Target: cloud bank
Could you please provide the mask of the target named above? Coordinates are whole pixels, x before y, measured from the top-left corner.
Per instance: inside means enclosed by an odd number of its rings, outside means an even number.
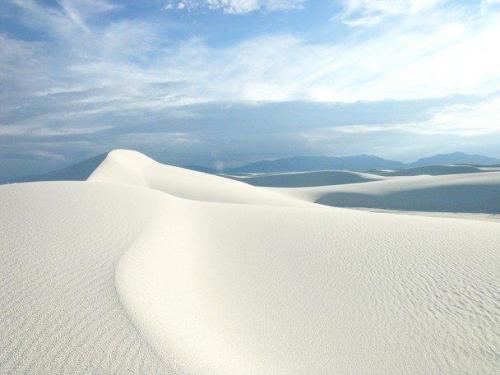
[[[500,52],[497,46],[500,35],[500,13],[495,2],[460,3],[434,0],[376,1],[353,0],[320,4],[304,1],[198,1],[166,3],[182,11],[167,11],[146,1],[140,11],[131,4],[96,0],[81,0],[46,3],[27,0],[8,0],[0,5],[4,23],[0,31],[0,138],[3,173],[20,172],[25,159],[34,160],[30,172],[41,168],[43,158],[56,162],[77,160],[117,147],[134,147],[161,159],[182,164],[239,164],[261,158],[305,154],[377,153],[382,156],[406,159],[435,151],[444,137],[453,141],[449,148],[500,155],[499,143],[491,140],[500,132],[498,99]],[[222,21],[228,30],[219,31]]]

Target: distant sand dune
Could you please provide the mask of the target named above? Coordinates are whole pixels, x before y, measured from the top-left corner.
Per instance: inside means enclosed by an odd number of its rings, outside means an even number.
[[[467,165],[434,165],[430,166],[426,166],[416,167],[393,171],[373,171],[373,173],[382,175],[387,176],[406,176],[429,175],[448,175],[452,174],[475,173],[479,173],[483,171],[480,167],[473,166]]]
[[[360,207],[384,209],[441,212],[496,213],[500,213],[500,172],[487,172],[483,173],[432,176],[399,177],[381,181],[335,186],[308,188],[286,189],[276,189],[275,191],[288,194],[309,201],[339,207]]]
[[[384,178],[380,176],[366,173],[347,171],[315,171],[312,172],[278,173],[270,174],[258,174],[246,176],[227,176],[229,177],[255,186],[278,187],[298,187],[321,186],[356,183],[380,180]]]
[[[306,201],[337,188],[349,189],[374,184],[385,186],[386,181],[303,189],[262,189],[220,177],[160,165],[136,152],[116,151],[111,153],[86,182],[65,182],[14,184],[0,187],[0,256],[0,303],[0,373],[19,374],[333,374],[496,374],[500,349],[500,251],[500,225],[496,223],[375,213],[316,205]],[[395,192],[406,177],[388,180]],[[436,186],[429,182],[420,182],[422,188]],[[477,179],[471,186],[487,184]]]

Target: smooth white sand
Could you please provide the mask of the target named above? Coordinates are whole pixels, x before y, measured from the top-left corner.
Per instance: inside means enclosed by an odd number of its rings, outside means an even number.
[[[455,212],[441,212],[419,211],[397,210],[382,209],[372,208],[363,208],[350,208],[353,209],[357,209],[377,213],[386,213],[400,215],[411,215],[431,217],[453,218],[457,219],[478,220],[485,221],[500,222],[500,213],[494,214],[496,213],[487,214],[489,213],[477,213]]]
[[[295,198],[257,188],[244,183],[200,172],[159,163],[138,152],[133,151],[117,150],[109,153],[107,157],[99,167],[89,176],[88,181],[100,181],[145,187],[164,192],[174,196],[191,200],[230,203],[263,204],[270,205],[296,205],[307,206],[304,202]]]
[[[116,150],[86,182],[14,184],[0,187],[1,264],[0,313],[0,373],[56,373],[311,374],[495,374],[499,370],[500,334],[500,227],[498,223],[373,213],[316,205],[229,180],[177,168],[161,166],[137,153]]]

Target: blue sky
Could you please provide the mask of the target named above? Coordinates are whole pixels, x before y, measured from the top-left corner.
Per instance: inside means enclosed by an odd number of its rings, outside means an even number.
[[[260,159],[302,155],[342,155],[368,153],[404,161],[439,152],[465,151],[500,156],[500,0],[457,1],[433,0],[220,0],[159,1],[63,0],[56,1],[4,0],[0,4],[0,176],[4,178],[46,171],[116,148],[134,148],[168,163],[216,166],[237,165]]]

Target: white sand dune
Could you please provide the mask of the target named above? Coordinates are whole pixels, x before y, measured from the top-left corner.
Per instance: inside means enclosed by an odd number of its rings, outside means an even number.
[[[169,374],[473,374],[498,373],[500,345],[500,251],[500,227],[499,223],[380,214],[316,205],[226,179],[160,165],[139,154],[126,151],[112,152],[87,182],[65,182],[14,184],[0,187],[1,278],[0,297],[0,373],[17,374]]]
[[[366,173],[350,171],[333,170],[329,171],[297,172],[260,174],[255,174],[244,176],[227,176],[229,177],[255,186],[278,187],[298,187],[321,186],[356,183],[359,183],[384,179],[384,177],[378,175]]]
[[[256,188],[247,184],[213,175],[159,163],[138,152],[122,150],[111,152],[101,165],[89,176],[88,181],[98,181],[118,183],[145,187],[164,192],[179,197],[193,200],[232,203],[247,203],[275,205],[306,205],[305,203],[290,197]]]
[[[491,213],[500,213],[500,172],[489,171],[482,173],[448,175],[438,176],[419,176],[391,178],[383,181],[368,182],[363,184],[355,184],[321,187],[286,189],[276,189],[276,191],[309,201],[339,207],[359,207],[383,209],[440,212]]]
[[[469,165],[433,165],[429,166],[425,166],[415,167],[399,170],[391,171],[373,171],[374,174],[378,174],[386,176],[406,176],[429,175],[447,175],[454,174],[473,173],[477,173],[485,171],[481,167]]]

